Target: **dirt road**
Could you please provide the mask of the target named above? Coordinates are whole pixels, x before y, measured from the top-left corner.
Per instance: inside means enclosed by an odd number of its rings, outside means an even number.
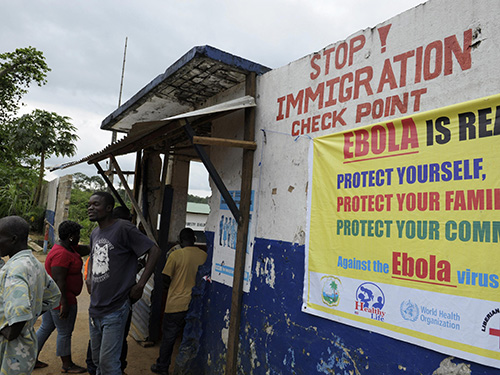
[[[88,309],[90,297],[85,288],[78,298],[78,315],[72,341],[72,356],[75,363],[86,368],[86,357],[89,338],[88,315]],[[151,363],[154,363],[158,355],[159,349],[158,345],[148,348],[144,348],[131,337],[127,337],[128,345],[128,366],[125,372],[129,375],[139,375],[153,374],[150,370]],[[53,375],[61,373],[61,360],[56,355],[56,339],[57,333],[55,330],[44,346],[39,358],[42,361],[49,364],[47,368],[33,370],[33,375]],[[43,263],[45,258],[44,253],[33,253]],[[40,317],[35,325],[36,330],[42,322]]]

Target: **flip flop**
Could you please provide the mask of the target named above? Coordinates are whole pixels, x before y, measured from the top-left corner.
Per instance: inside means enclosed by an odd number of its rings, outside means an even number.
[[[75,373],[77,374],[82,373],[86,373],[87,371],[87,369],[82,367],[75,364],[74,364],[69,367],[62,367],[61,373]]]

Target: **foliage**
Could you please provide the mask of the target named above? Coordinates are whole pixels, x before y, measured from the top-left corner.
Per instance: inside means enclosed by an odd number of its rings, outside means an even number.
[[[37,176],[36,171],[30,168],[24,167],[17,163],[13,163],[8,161],[0,160],[0,217],[12,215],[24,216],[33,209],[31,203],[37,180]]]
[[[188,202],[199,203],[204,203],[208,204],[209,202],[209,197],[205,197],[193,196],[195,195],[188,194],[188,198],[187,200]]]
[[[37,203],[39,199],[43,180],[45,165],[45,159],[53,155],[58,156],[72,156],[76,154],[76,146],[74,142],[78,139],[76,132],[76,127],[69,122],[70,118],[56,113],[38,109],[35,109],[32,113],[24,115],[14,120],[4,124],[4,129],[3,133],[6,139],[9,150],[13,153],[21,156],[21,160],[38,167],[38,180],[32,202]]]
[[[18,112],[20,99],[28,92],[29,87],[33,82],[40,86],[44,85],[47,81],[46,76],[50,69],[46,63],[42,52],[31,47],[17,49],[13,52],[0,53],[0,123],[7,121]]]
[[[99,176],[88,176],[79,172],[73,173],[73,187],[74,187],[80,190],[91,192],[98,191],[102,191],[106,189],[106,185],[103,179]]]
[[[43,233],[44,229],[45,209],[44,207],[32,207],[32,209],[24,214],[25,215],[22,215],[30,225],[30,231],[38,233]]]
[[[92,194],[94,192],[86,189],[81,189],[78,187],[73,187],[71,194],[70,204],[68,216],[68,220],[74,221],[78,223],[83,227],[81,231],[81,242],[88,245],[91,232],[96,227],[96,223],[92,222],[88,219],[87,208],[90,197]]]

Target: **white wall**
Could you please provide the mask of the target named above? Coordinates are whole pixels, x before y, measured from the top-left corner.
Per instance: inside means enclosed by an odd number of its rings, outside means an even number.
[[[269,72],[258,79],[257,112],[257,149],[254,178],[259,179],[257,237],[302,242],[306,224],[307,169],[309,138],[315,137],[392,119],[498,93],[500,70],[497,57],[500,40],[500,27],[496,17],[500,9],[500,2],[493,0],[474,1],[464,0],[432,0],[370,29],[366,29],[324,48],[286,66]],[[357,116],[357,111],[378,100],[384,110],[389,97],[408,95],[407,113],[384,114],[378,118]],[[292,107],[286,117],[286,97],[291,93],[295,99],[301,90],[315,92],[322,84],[324,88],[323,108],[318,105],[319,100],[310,100],[307,113]],[[298,137],[294,135],[302,127],[292,124],[296,121],[311,119],[318,115],[318,131],[305,132]],[[326,130],[321,130],[321,118],[335,111],[341,113],[344,125],[338,122]],[[348,51],[345,65],[340,70],[335,67],[336,50],[343,51],[346,45]],[[370,91],[360,84],[359,93],[355,93],[353,81],[357,75],[361,81],[369,79]],[[450,52],[450,45],[465,49],[460,66],[454,54]],[[384,50],[378,30],[390,24]],[[335,105],[327,106],[331,85],[335,82],[332,99],[337,100]],[[342,79],[345,84],[343,94],[349,99],[342,102],[339,90]],[[331,57],[328,75],[326,63],[329,52]],[[418,54],[422,55],[422,69],[417,62]],[[471,39],[464,47],[464,34]],[[468,54],[471,60],[467,65]],[[339,62],[343,61],[341,52]]]

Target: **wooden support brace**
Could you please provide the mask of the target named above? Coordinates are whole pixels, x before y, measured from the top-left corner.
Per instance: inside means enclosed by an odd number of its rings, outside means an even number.
[[[134,196],[133,193],[129,187],[127,182],[114,156],[112,154],[110,157],[122,184],[132,204],[137,215],[142,223],[148,237],[157,244],[157,241],[149,224],[143,215],[139,205]]]
[[[99,163],[100,162],[95,162],[94,165],[97,168],[98,172],[102,177],[105,181],[108,186],[108,187],[113,193],[116,198],[120,203],[123,206],[125,206],[125,203],[114,187],[112,183],[109,179],[106,173],[102,168]]]
[[[257,146],[256,142],[219,138],[209,137],[193,136],[193,144],[206,145],[210,145],[228,147],[234,147],[252,150],[256,150]]]

